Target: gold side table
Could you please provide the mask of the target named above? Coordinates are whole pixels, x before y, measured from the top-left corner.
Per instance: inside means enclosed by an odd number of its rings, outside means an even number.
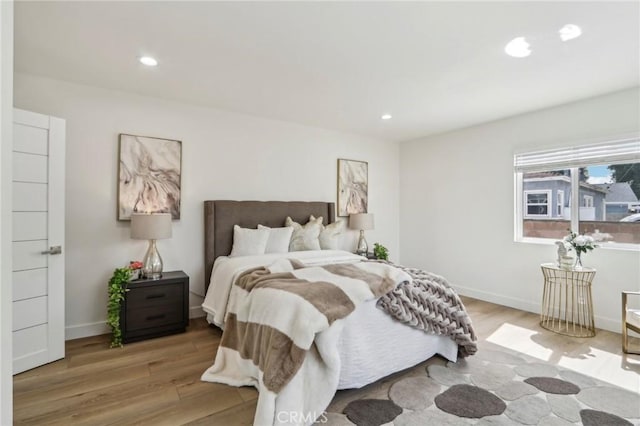
[[[544,281],[544,285],[540,323],[541,327],[557,333],[574,337],[595,337],[595,330],[591,286],[596,270],[592,268],[573,269],[569,270],[559,268],[556,264],[546,263],[541,265]]]

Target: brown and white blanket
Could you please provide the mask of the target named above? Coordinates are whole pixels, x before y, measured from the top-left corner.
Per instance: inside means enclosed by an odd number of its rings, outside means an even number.
[[[364,262],[307,267],[294,260],[281,259],[269,267],[250,270],[239,277],[232,287],[223,336],[213,365],[203,375],[201,380],[224,383],[235,386],[254,385],[260,392],[253,426],[292,424],[311,424],[328,406],[338,386],[340,370],[340,360],[337,344],[343,325],[342,319],[354,311],[359,304],[389,294],[402,283],[411,283],[412,277],[401,269],[381,262]],[[389,306],[408,305],[397,295],[398,302]]]
[[[254,426],[297,423],[310,425],[327,407],[337,388],[340,370],[340,361],[337,344],[343,325],[343,319],[361,303],[379,297],[410,278],[405,272],[391,266],[372,262],[306,267],[295,261],[282,259],[267,268],[258,268],[247,272],[238,278],[232,288],[222,340],[218,349],[214,365],[203,374],[202,380],[220,382],[236,386],[251,385],[258,387],[259,395]]]

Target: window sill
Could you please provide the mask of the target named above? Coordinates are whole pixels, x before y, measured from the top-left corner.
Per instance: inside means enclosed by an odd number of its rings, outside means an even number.
[[[628,244],[624,243],[604,242],[597,243],[598,247],[607,250],[616,250],[627,251],[640,252],[640,244]],[[548,245],[553,246],[558,240],[546,238],[538,238],[526,237],[524,238],[516,239],[515,242],[518,243],[523,243],[544,245]]]

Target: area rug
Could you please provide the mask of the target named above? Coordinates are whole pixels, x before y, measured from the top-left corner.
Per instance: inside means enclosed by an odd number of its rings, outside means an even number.
[[[483,345],[475,356],[460,360],[456,363],[430,364],[418,375],[399,379],[391,385],[386,399],[358,399],[350,402],[341,413],[327,412],[318,424],[337,426],[368,426],[391,425],[397,426],[518,425],[558,426],[569,425],[602,426],[640,425],[640,395],[570,370],[564,369],[494,345]]]

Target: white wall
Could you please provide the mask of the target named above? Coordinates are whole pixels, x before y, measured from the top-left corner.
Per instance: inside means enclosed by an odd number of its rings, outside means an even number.
[[[370,204],[368,210],[376,215],[376,230],[367,233],[369,243],[380,242],[387,245],[396,261],[399,253],[399,170],[399,150],[398,145],[369,138],[134,95],[21,74],[15,74],[15,107],[64,118],[67,122],[66,279],[67,339],[105,332],[106,304],[106,283],[114,268],[143,257],[147,243],[129,239],[129,222],[116,221],[118,153],[118,133],[126,133],[182,140],[183,162],[181,221],[174,222],[172,239],[159,241],[158,246],[167,270],[182,269],[191,277],[191,290],[200,295],[203,291],[203,201],[213,199],[336,201],[337,158],[369,161]],[[355,250],[356,234],[351,230],[347,247]],[[202,299],[192,294],[190,306],[199,306]]]
[[[0,1],[0,176],[0,319],[0,425],[12,425],[13,404],[12,397],[12,303],[11,265],[12,261],[11,250],[11,210],[11,171],[13,112],[13,1]]]
[[[447,277],[462,294],[534,312],[539,312],[543,282],[539,264],[555,260],[556,246],[514,242],[514,188],[513,153],[576,143],[640,130],[640,92],[633,89],[430,137],[400,144],[401,256],[403,263],[424,268]],[[584,258],[586,265],[598,268],[593,288],[596,327],[620,331],[620,290],[625,289],[640,289],[640,252],[603,249],[596,249]]]

